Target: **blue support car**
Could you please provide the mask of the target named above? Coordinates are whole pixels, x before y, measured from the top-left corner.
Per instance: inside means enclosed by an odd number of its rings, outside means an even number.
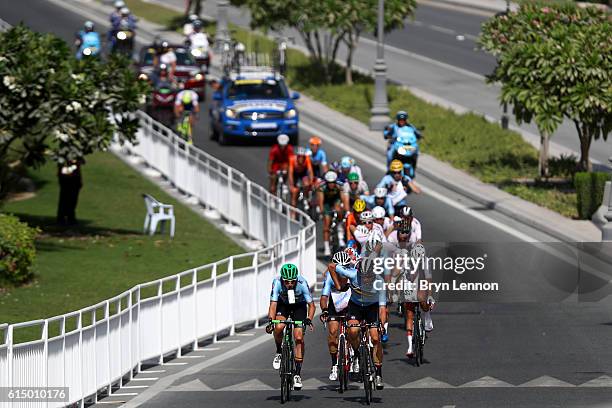
[[[222,79],[217,90],[213,95],[213,102],[210,109],[211,125],[211,134],[214,139],[218,139],[220,144],[226,144],[230,140],[274,139],[280,134],[287,134],[292,144],[297,144],[299,136],[299,116],[294,101],[299,98],[299,94],[295,92],[290,93],[283,79],[279,74],[269,71],[260,71],[246,72],[236,73]]]

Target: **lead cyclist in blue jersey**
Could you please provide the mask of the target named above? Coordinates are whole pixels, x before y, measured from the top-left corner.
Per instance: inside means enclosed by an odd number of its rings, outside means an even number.
[[[379,257],[382,249],[382,237],[376,232],[371,232],[367,239],[363,256],[356,266],[343,266],[332,263],[327,267],[337,289],[340,289],[339,276],[348,278],[351,290],[351,296],[348,304],[347,313],[349,325],[357,325],[362,321],[371,324],[379,323],[382,327],[386,321],[386,303],[387,297],[383,277],[379,274],[374,273],[374,260]],[[373,325],[369,331],[371,341],[374,347],[373,359],[376,372],[375,384],[377,389],[383,389],[382,372],[383,351],[379,336],[379,327]],[[350,327],[348,337],[357,357],[360,339],[360,327]],[[352,372],[358,372],[358,359],[354,359]]]
[[[298,269],[294,264],[287,263],[281,267],[280,276],[275,277],[272,284],[268,317],[269,321],[265,331],[269,333],[273,332],[276,345],[276,352],[273,362],[273,368],[279,370],[281,363],[281,349],[284,324],[273,325],[271,320],[286,320],[289,316],[295,321],[301,321],[313,331],[312,321],[316,308],[311,295],[308,283],[304,277],[300,276]],[[299,391],[302,387],[301,371],[304,355],[304,338],[303,327],[294,327],[295,349],[295,374],[293,380],[293,388]]]

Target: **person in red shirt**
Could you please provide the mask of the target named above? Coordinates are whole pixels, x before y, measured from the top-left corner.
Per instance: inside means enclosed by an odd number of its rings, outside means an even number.
[[[295,207],[297,204],[297,199],[301,186],[305,195],[307,195],[313,182],[314,176],[313,169],[309,155],[306,149],[302,147],[296,147],[295,154],[290,160],[289,165],[289,172],[288,177],[291,194],[291,205]]]
[[[289,143],[289,138],[286,134],[282,134],[277,137],[277,144],[273,145],[269,153],[268,166],[268,171],[270,178],[270,185],[269,192],[276,195],[277,171],[288,171],[289,167],[290,158],[294,155],[293,148]]]

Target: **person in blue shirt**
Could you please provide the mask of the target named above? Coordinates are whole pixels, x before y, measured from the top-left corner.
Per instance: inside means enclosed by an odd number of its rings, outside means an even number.
[[[119,20],[120,20],[121,16],[120,10],[126,6],[124,1],[120,0],[118,0],[114,2],[114,6],[115,10],[112,11],[109,17],[109,20],[111,24],[111,26],[113,26],[117,25]]]
[[[86,21],[84,24],[83,30],[79,31],[76,36],[76,44],[78,48],[76,55],[76,58],[80,60],[85,56],[96,56],[99,54],[101,47],[101,42],[100,37],[98,33],[94,31],[94,23],[90,21]]]
[[[361,321],[375,325],[370,327],[369,332],[370,338],[374,348],[373,358],[376,371],[375,385],[378,390],[384,387],[382,380],[382,368],[383,352],[378,330],[386,321],[386,288],[383,277],[374,271],[375,260],[379,257],[382,250],[382,238],[378,232],[372,232],[368,237],[362,259],[354,266],[343,266],[332,263],[327,267],[336,288],[340,288],[339,276],[348,278],[350,284],[351,292],[347,313],[349,325],[359,325]],[[348,339],[357,357],[358,351],[360,339],[360,327],[349,327]],[[357,359],[353,359],[353,372],[359,372]]]
[[[285,325],[281,324],[274,325],[271,320],[285,320],[290,317],[295,321],[302,321],[304,326],[309,326],[311,331],[313,330],[312,321],[316,308],[311,295],[308,283],[304,277],[300,275],[296,265],[288,263],[281,266],[280,277],[275,277],[272,284],[268,317],[269,321],[265,331],[270,334],[273,332],[276,345],[276,352],[273,362],[273,368],[279,370],[281,363],[281,349],[283,333]],[[304,338],[303,327],[295,327],[293,332],[295,343],[295,374],[293,380],[294,389],[298,390],[302,388],[301,377],[301,371],[304,355]]]
[[[310,158],[312,165],[315,178],[321,178],[329,169],[328,165],[326,152],[320,147],[322,142],[320,138],[316,136],[312,136],[309,141],[309,146]]]
[[[421,134],[416,127],[408,123],[408,116],[407,112],[403,111],[398,111],[396,115],[396,123],[386,126],[383,132],[383,135],[386,140],[388,140],[390,145],[394,142],[398,135],[398,131],[402,128],[407,126],[413,129],[418,140],[422,138]]]
[[[374,195],[362,195],[361,199],[365,201],[368,209],[371,210],[375,207],[379,206],[384,208],[388,217],[393,217],[395,213],[392,201],[387,195],[387,189],[384,187],[377,187],[374,191]]]
[[[407,197],[411,191],[419,195],[422,191],[412,178],[404,174],[404,168],[402,163],[398,160],[393,160],[389,167],[389,173],[383,177],[376,187],[383,187],[387,189],[387,197],[391,199],[392,203],[395,208],[395,212],[398,212],[398,208],[408,206]]]

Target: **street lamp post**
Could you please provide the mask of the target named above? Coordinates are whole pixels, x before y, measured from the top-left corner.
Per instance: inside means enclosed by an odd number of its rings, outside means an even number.
[[[375,92],[373,104],[371,111],[370,126],[370,130],[383,130],[385,126],[389,124],[390,120],[389,115],[388,101],[386,87],[386,72],[387,68],[384,58],[384,0],[378,0],[378,13],[377,36],[377,58],[374,66],[375,82]]]
[[[230,3],[226,0],[217,0],[217,28],[215,38],[215,48],[219,51],[223,50],[223,45],[230,40],[227,17],[227,10]]]

